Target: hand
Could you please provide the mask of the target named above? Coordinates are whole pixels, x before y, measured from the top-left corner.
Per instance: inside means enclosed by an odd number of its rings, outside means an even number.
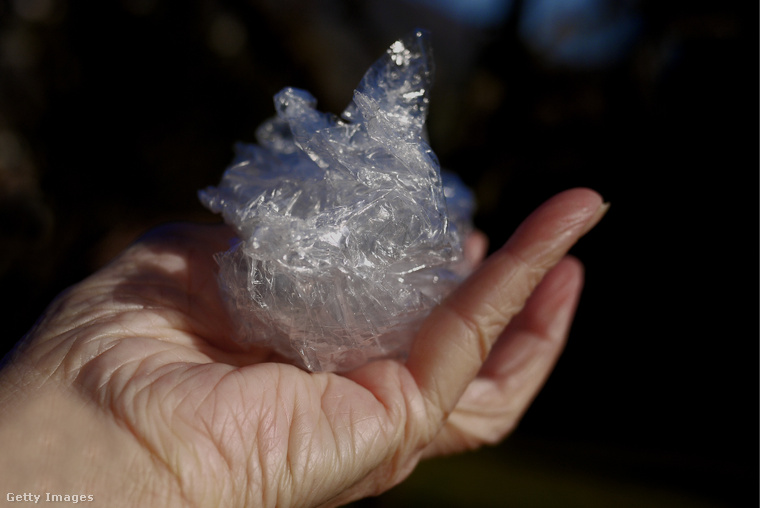
[[[456,452],[501,440],[514,427],[544,382],[563,347],[582,285],[582,266],[565,252],[601,218],[606,208],[596,193],[578,188],[556,196],[530,215],[503,248],[489,258],[425,320],[406,363],[388,360],[373,362],[346,374],[309,373],[277,360],[268,350],[243,351],[230,340],[232,327],[216,289],[214,253],[227,249],[232,233],[224,226],[183,225],[166,227],[144,237],[103,269],[61,295],[23,341],[0,374],[2,410],[0,418],[0,482],[7,493],[87,494],[107,506],[333,506],[385,491],[405,478],[421,458]],[[469,250],[474,262],[484,253],[483,240],[475,236]]]

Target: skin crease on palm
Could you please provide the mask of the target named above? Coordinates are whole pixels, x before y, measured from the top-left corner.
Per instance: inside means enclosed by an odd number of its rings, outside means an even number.
[[[587,189],[573,189],[551,198],[526,219],[504,246],[482,262],[486,240],[477,232],[467,242],[467,258],[477,269],[423,324],[407,361],[378,360],[344,374],[310,373],[287,364],[265,349],[243,349],[231,340],[232,327],[216,288],[214,253],[227,249],[232,233],[226,226],[170,225],[147,234],[108,265],[58,297],[8,359],[0,374],[2,410],[0,417],[0,483],[5,492],[92,495],[98,506],[154,506],[243,507],[336,506],[387,490],[408,476],[420,459],[469,450],[502,440],[515,426],[547,378],[564,345],[582,286],[583,266],[566,251],[599,221],[607,208],[598,194]]]

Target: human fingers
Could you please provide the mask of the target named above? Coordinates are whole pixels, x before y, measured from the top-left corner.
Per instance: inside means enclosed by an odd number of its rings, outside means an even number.
[[[476,448],[485,443],[497,443],[513,430],[547,379],[564,347],[575,312],[583,284],[583,266],[577,259],[566,255],[544,278],[530,297],[522,311],[515,316],[497,341],[476,378],[469,384],[443,428],[425,452],[426,457],[453,453]]]
[[[476,230],[469,234],[465,241],[464,248],[464,258],[468,272],[474,270],[484,258],[488,247],[488,238],[482,231]]]
[[[559,194],[542,205],[523,222],[504,246],[486,260],[455,292],[433,311],[423,324],[410,353],[406,366],[414,377],[426,402],[431,418],[443,419],[452,412],[464,390],[475,377],[488,356],[492,346],[512,319],[523,307],[527,299],[546,273],[560,261],[574,243],[600,220],[606,209],[599,194],[587,189],[573,189]]]
[[[584,269],[580,261],[571,256],[565,256],[554,268],[550,270],[527,301],[525,306],[511,321],[492,349],[478,376],[486,378],[502,378],[507,374],[518,375],[523,364],[530,361],[533,356],[551,352],[557,357],[562,350],[572,322],[583,285]],[[536,381],[529,392],[536,392],[542,381]],[[548,376],[553,361],[543,369]]]

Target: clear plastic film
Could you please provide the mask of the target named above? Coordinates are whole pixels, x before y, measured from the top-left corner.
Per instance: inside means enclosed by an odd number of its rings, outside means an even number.
[[[404,357],[423,318],[464,278],[463,241],[471,228],[472,193],[453,175],[441,176],[439,162],[423,137],[433,71],[429,37],[419,30],[398,41],[369,69],[354,93],[353,101],[340,118],[316,110],[316,100],[306,91],[286,87],[273,98],[277,115],[257,128],[257,144],[238,144],[236,157],[218,185],[199,192],[200,200],[235,229],[240,241],[228,251],[218,255],[220,285],[239,330],[239,341],[270,347],[312,371],[346,371],[376,358]]]

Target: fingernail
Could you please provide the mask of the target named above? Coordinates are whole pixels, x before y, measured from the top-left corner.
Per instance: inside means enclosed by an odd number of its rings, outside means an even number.
[[[594,215],[589,220],[585,225],[582,231],[583,236],[596,226],[606,214],[610,207],[610,202],[603,202],[596,211]]]

